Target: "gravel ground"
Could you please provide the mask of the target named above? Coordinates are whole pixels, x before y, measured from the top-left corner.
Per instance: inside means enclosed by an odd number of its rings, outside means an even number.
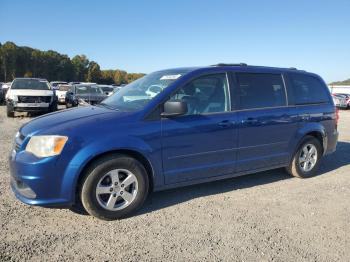
[[[15,199],[9,187],[9,178],[8,155],[11,149],[15,133],[22,124],[29,121],[28,117],[5,118],[5,106],[0,106],[0,261],[24,261],[68,260],[125,261],[189,261],[341,261],[350,261],[350,182],[349,178],[350,164],[350,111],[342,111],[340,117],[340,141],[336,153],[324,159],[318,176],[308,179],[291,178],[281,169],[251,175],[243,177],[155,193],[150,196],[144,208],[133,217],[119,221],[105,222],[64,209],[50,209],[25,205]]]

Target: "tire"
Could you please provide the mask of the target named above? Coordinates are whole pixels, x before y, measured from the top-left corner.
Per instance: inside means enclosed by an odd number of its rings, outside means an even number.
[[[49,110],[49,112],[54,112],[58,110],[57,102],[55,101],[50,105]]]
[[[302,178],[306,178],[314,176],[316,174],[319,167],[321,158],[322,158],[323,150],[319,140],[312,136],[306,136],[302,140],[298,149],[294,154],[293,158],[291,161],[290,165],[286,168],[288,173],[295,177]],[[313,147],[316,151],[316,156],[308,151],[311,156],[305,157],[305,152]],[[302,162],[303,159],[309,159],[309,161]],[[304,151],[305,149],[306,147],[306,151]],[[307,169],[312,168],[309,170]],[[315,163],[312,162],[315,161]]]
[[[14,112],[13,107],[12,107],[8,105],[7,106],[7,117],[13,118],[14,116]]]
[[[89,214],[100,219],[107,220],[113,220],[123,218],[129,216],[141,207],[147,197],[149,189],[149,182],[147,173],[144,167],[140,162],[133,158],[125,155],[118,154],[114,154],[98,160],[89,167],[80,185],[80,199],[83,206]],[[133,179],[128,181],[134,181],[132,185],[127,183],[126,177]],[[102,193],[97,193],[97,185],[104,192]],[[130,201],[125,200],[130,198]],[[126,186],[124,187],[124,182]]]

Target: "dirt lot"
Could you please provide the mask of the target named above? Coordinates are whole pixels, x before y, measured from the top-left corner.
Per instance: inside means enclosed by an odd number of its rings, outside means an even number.
[[[144,208],[133,217],[119,221],[107,222],[62,209],[49,209],[24,205],[15,199],[9,187],[8,155],[11,149],[15,133],[29,118],[18,117],[14,119],[7,119],[5,115],[5,106],[0,106],[0,261],[9,260],[17,261],[28,260],[36,261],[49,260],[146,261],[156,260],[171,261],[185,261],[189,260],[206,261],[346,261],[350,260],[350,118],[350,111],[342,111],[340,123],[340,140],[336,153],[324,159],[319,175],[309,179],[290,178],[283,170],[275,170],[237,178],[156,193],[150,196]]]

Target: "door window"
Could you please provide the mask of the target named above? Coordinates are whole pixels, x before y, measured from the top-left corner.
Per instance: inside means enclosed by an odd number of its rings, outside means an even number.
[[[228,84],[226,74],[215,74],[211,75],[203,76],[192,81],[183,87],[178,90],[170,99],[170,101],[186,101],[188,109],[187,115],[205,114],[230,111],[230,104]]]
[[[240,109],[251,109],[256,108],[275,107],[286,106],[286,98],[285,89],[283,81],[282,76],[278,74],[267,74],[245,73],[236,73],[239,86]]]

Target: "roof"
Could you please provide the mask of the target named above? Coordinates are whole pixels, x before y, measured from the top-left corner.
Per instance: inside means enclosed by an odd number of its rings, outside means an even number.
[[[208,66],[194,67],[185,67],[168,69],[164,70],[160,70],[160,71],[169,72],[169,73],[183,71],[187,73],[197,70],[206,70],[225,69],[229,69],[233,70],[237,69],[249,72],[250,70],[254,71],[257,70],[265,72],[270,72],[277,71],[279,72],[284,71],[295,72],[299,72],[308,73],[304,70],[298,70],[297,68],[293,67],[288,68],[276,67],[260,66],[250,65],[243,63],[219,63],[212,65]]]
[[[43,81],[47,81],[48,83],[47,79],[41,78],[36,78],[22,77],[18,77],[13,80],[15,80],[19,79],[24,80],[34,80]]]

